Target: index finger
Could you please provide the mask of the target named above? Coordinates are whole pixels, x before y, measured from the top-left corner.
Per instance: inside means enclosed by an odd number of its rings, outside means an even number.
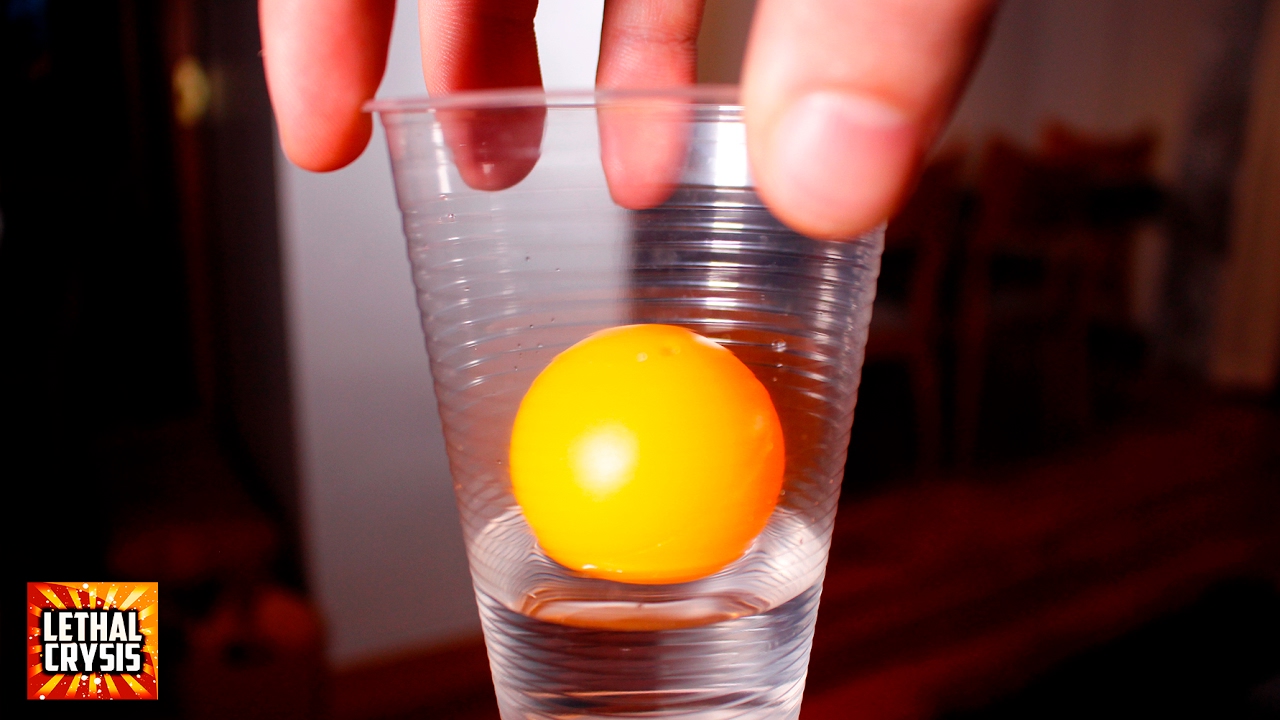
[[[343,167],[358,157],[367,144],[372,130],[371,118],[360,109],[375,93],[384,72],[395,6],[395,0],[259,0],[259,14],[264,70],[284,152],[291,161],[307,170],[326,171]]]

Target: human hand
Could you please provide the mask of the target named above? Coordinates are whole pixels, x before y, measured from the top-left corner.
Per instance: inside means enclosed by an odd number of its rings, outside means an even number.
[[[742,97],[745,108],[749,153],[758,192],[780,220],[813,237],[852,237],[887,217],[909,189],[922,160],[952,110],[985,37],[996,0],[759,0],[743,69]],[[371,118],[360,108],[376,91],[384,71],[395,0],[260,0],[260,21],[267,80],[286,156],[305,169],[323,171],[344,167],[362,152],[371,134]],[[425,84],[432,95],[464,90],[541,85],[533,22],[537,0],[418,0]],[[597,83],[600,88],[661,88],[695,82],[696,42],[704,0],[606,0]]]

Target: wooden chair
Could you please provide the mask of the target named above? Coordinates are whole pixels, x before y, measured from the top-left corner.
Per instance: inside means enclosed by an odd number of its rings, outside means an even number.
[[[1088,251],[1077,222],[1085,188],[1073,172],[1060,172],[1009,140],[996,136],[985,146],[977,181],[978,211],[973,233],[967,236],[956,330],[956,457],[961,466],[972,462],[976,451],[991,337],[1014,328],[1028,330],[1038,337],[1035,362],[1042,380],[1042,399],[1064,425],[1076,429],[1084,424],[1089,413],[1087,374],[1087,320],[1082,293],[1089,264]]]
[[[914,192],[886,229],[883,271],[870,329],[866,353],[866,362],[904,362],[907,367],[915,411],[918,469],[930,469],[936,466],[940,455],[942,415],[937,343],[940,326],[938,294],[950,251],[959,228],[962,202],[961,175],[966,155],[961,147],[945,151],[926,167]],[[887,277],[891,266],[906,261],[905,287],[892,288],[892,278]]]
[[[1135,219],[1149,212],[1156,200],[1150,168],[1157,138],[1147,131],[1118,139],[1099,139],[1077,132],[1057,123],[1044,128],[1039,153],[1031,152],[1006,139],[995,137],[985,147],[978,174],[978,219],[966,246],[957,329],[956,454],[962,465],[972,460],[976,449],[987,363],[993,334],[1018,326],[1038,334],[1036,361],[1046,422],[1052,429],[1072,435],[1086,428],[1092,417],[1088,340],[1091,324],[1126,314],[1130,245]],[[1026,278],[1009,280],[992,271],[1009,262],[1035,268]]]
[[[1159,136],[1150,128],[1119,136],[1095,135],[1072,128],[1060,122],[1050,122],[1043,129],[1038,143],[1041,160],[1063,171],[1074,173],[1089,189],[1082,208],[1099,265],[1090,293],[1092,321],[1114,327],[1132,326],[1134,249],[1134,240],[1137,223],[1155,214],[1162,206],[1163,194],[1154,178],[1153,166]]]

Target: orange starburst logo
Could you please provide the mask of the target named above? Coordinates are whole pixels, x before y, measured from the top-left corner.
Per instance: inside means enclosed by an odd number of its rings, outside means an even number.
[[[34,700],[145,700],[158,699],[158,582],[36,582],[28,584],[28,698]]]

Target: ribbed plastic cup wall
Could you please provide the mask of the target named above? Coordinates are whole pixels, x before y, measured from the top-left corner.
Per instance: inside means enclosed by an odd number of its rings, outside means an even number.
[[[797,716],[845,461],[882,245],[881,231],[842,241],[817,241],[792,232],[772,216],[753,190],[736,88],[702,87],[678,91],[548,94],[530,91],[482,92],[432,99],[373,102],[386,128],[396,188],[474,584],[502,718],[788,718]],[[768,389],[782,422],[787,452],[784,488],[770,522],[743,557],[709,578],[672,585],[640,585],[583,577],[559,565],[542,553],[513,496],[508,471],[509,441],[517,408],[536,376],[557,354],[598,329],[649,321],[684,326],[735,352]]]

